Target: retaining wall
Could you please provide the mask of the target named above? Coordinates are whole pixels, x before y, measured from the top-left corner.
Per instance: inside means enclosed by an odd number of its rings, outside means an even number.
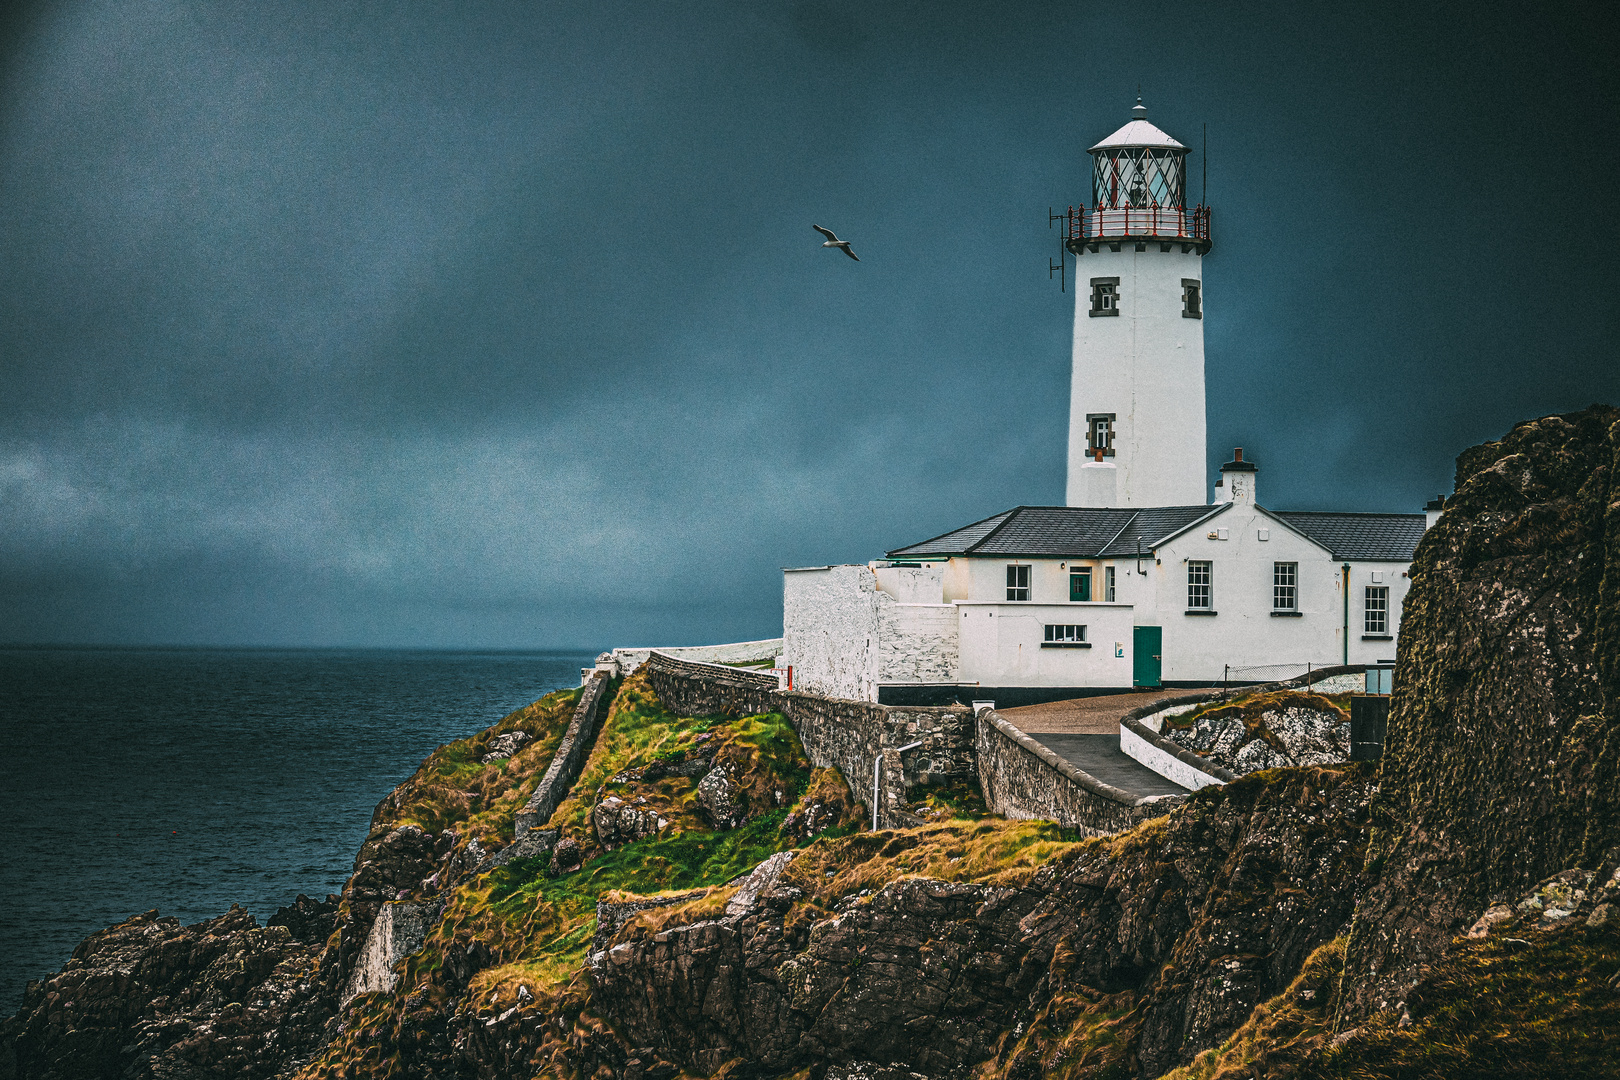
[[[577,779],[590,752],[608,699],[611,680],[607,673],[598,671],[589,679],[584,687],[569,726],[554,755],[548,770],[524,807],[515,817],[515,839],[520,840],[531,830],[545,823],[567,795]]]
[[[783,638],[775,638],[752,641],[703,646],[673,647],[642,647],[616,648],[611,651],[611,656],[619,665],[621,674],[630,675],[655,651],[677,658],[721,664],[757,662],[764,660],[773,660],[783,653]]]
[[[1009,818],[1050,820],[1090,835],[1102,835],[1127,829],[1142,820],[1164,814],[1186,796],[1165,795],[1141,798],[1105,783],[1075,767],[988,708],[978,715],[976,746],[980,783],[988,808]]]
[[[810,761],[818,767],[838,767],[852,791],[871,810],[874,764],[879,759],[879,827],[904,827],[918,822],[902,809],[906,787],[972,777],[978,772],[973,715],[965,707],[898,707],[776,689],[776,677],[755,672],[690,661],[654,652],[647,662],[652,687],[667,709],[689,715],[747,715],[769,712],[781,713],[793,726]],[[900,754],[899,748],[915,742],[923,744]]]
[[[1350,693],[1363,685],[1367,665],[1342,665],[1318,669],[1298,678],[1273,683],[1194,693],[1163,700],[1129,711],[1121,720],[1121,750],[1128,756],[1181,786],[1195,789],[1238,780],[1238,774],[1215,765],[1161,735],[1164,719],[1208,703],[1279,690],[1312,688],[1321,693]]]

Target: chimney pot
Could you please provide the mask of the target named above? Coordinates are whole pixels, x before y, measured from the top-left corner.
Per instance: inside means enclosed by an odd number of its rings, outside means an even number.
[[[1243,461],[1243,449],[1239,447],[1234,449],[1234,460],[1239,462]]]

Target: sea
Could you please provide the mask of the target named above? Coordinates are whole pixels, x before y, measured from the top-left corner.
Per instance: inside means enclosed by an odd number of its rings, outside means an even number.
[[[377,803],[439,745],[474,733],[553,690],[576,685],[595,653],[324,650],[12,648],[0,648],[0,971],[0,1017],[17,1010],[27,980],[58,971],[84,936],[147,909],[190,923],[222,914],[237,902],[263,922],[300,893],[317,898],[342,890]]]

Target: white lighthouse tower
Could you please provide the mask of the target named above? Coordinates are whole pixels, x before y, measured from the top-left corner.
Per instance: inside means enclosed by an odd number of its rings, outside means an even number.
[[[1066,503],[1071,506],[1138,507],[1205,504],[1206,495],[1202,256],[1210,247],[1208,207],[1186,205],[1186,147],[1147,120],[1139,99],[1130,122],[1088,150],[1094,157],[1092,205],[1070,209],[1066,248],[1078,257]]]

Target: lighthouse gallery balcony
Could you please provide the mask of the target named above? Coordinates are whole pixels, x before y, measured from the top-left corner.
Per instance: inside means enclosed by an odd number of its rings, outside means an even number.
[[[1077,255],[1089,245],[1126,240],[1156,240],[1197,245],[1201,255],[1210,247],[1210,209],[1202,205],[1189,209],[1173,206],[1086,207],[1082,205],[1068,209],[1066,248]]]

